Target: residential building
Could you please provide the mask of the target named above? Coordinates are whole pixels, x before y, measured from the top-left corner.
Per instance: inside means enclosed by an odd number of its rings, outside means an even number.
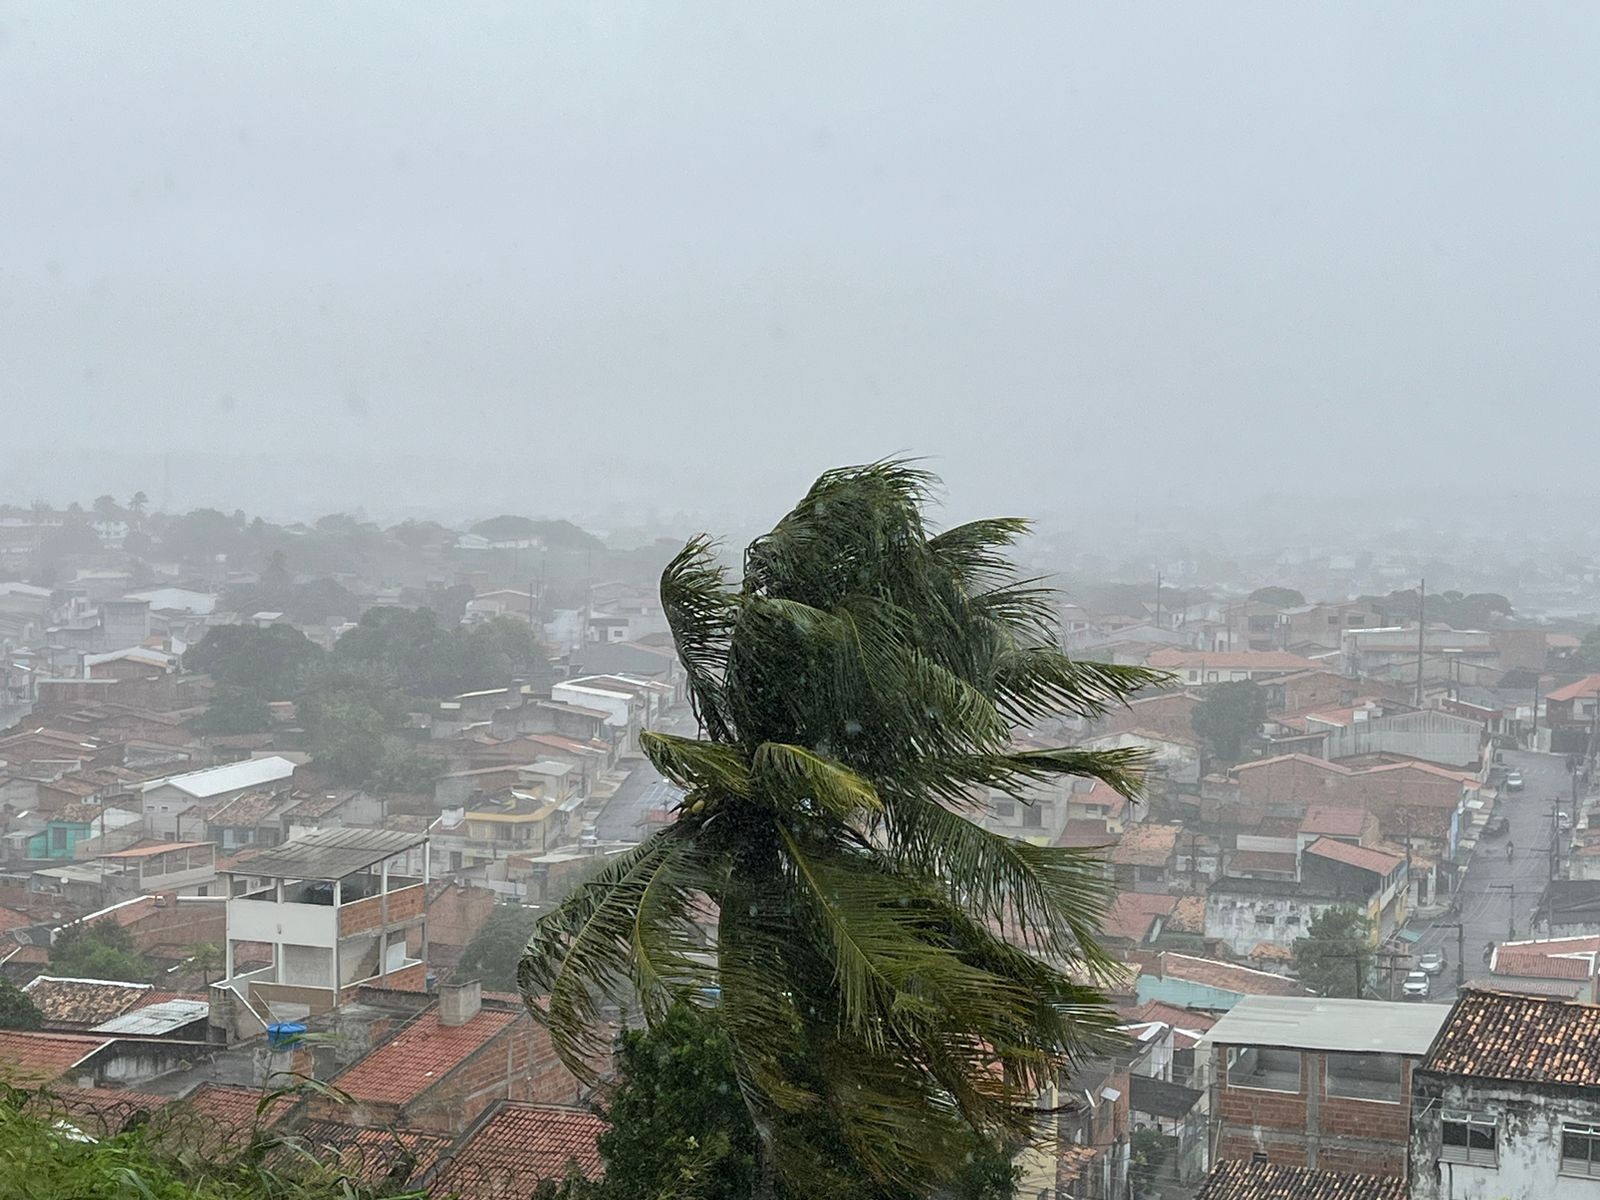
[[[1202,687],[1220,682],[1254,681],[1259,682],[1316,668],[1313,661],[1283,651],[1265,650],[1241,650],[1218,652],[1179,650],[1157,650],[1149,655],[1148,666],[1172,673],[1177,683],[1184,688]]]
[[[1428,1052],[1448,1014],[1442,1006],[1312,997],[1246,997],[1225,1014],[1203,1039],[1211,1049],[1216,1086],[1212,1133],[1213,1161],[1264,1159],[1282,1165],[1368,1173],[1403,1178],[1407,1171],[1413,1072]]]
[[[1218,960],[1171,952],[1161,952],[1149,961],[1136,982],[1136,994],[1140,1004],[1161,1003],[1183,1009],[1225,1013],[1247,996],[1311,996],[1311,989],[1285,976]]]
[[[597,1142],[607,1127],[604,1120],[583,1108],[501,1099],[485,1109],[431,1182],[436,1195],[460,1195],[478,1200],[524,1200],[535,1193],[541,1181],[566,1179],[572,1170],[593,1181],[604,1172]]]
[[[1544,939],[1502,942],[1496,946],[1488,964],[1488,978],[1480,985],[1494,990],[1595,1003],[1600,999],[1600,937],[1592,934]]]
[[[1146,892],[1165,892],[1172,877],[1177,842],[1183,831],[1181,825],[1140,823],[1127,826],[1107,857],[1117,886],[1123,890]]]
[[[1213,884],[1206,895],[1206,939],[1225,944],[1235,955],[1249,957],[1264,943],[1285,948],[1308,933],[1312,921],[1332,908],[1353,907],[1367,914],[1395,911],[1396,900],[1385,909],[1383,897],[1390,894],[1389,885],[1373,880],[1371,893],[1364,897],[1359,896],[1356,884],[1365,874],[1352,871],[1342,889],[1326,883],[1317,891],[1304,881],[1257,878],[1224,877]],[[1381,927],[1374,923],[1371,940],[1376,945],[1381,936]]]
[[[201,802],[219,802],[259,788],[289,788],[296,768],[295,762],[280,756],[268,756],[198,770],[151,781],[143,785],[143,806],[147,836],[178,840],[184,815]]]
[[[1592,1197],[1600,1183],[1600,1060],[1593,1051],[1600,1042],[1600,1008],[1592,1004],[1469,989],[1457,1000],[1415,1078],[1416,1099],[1411,1134],[1411,1194],[1414,1200],[1497,1200],[1501,1197],[1537,1197],[1564,1200]]]
[[[1405,1180],[1397,1177],[1313,1169],[1252,1160],[1217,1162],[1194,1200],[1408,1200],[1409,1194]]]
[[[262,1015],[276,1012],[324,1013],[338,1006],[345,993],[359,984],[377,982],[390,989],[421,990],[425,984],[426,932],[427,836],[394,830],[336,828],[308,834],[241,859],[224,872],[228,888],[224,979],[212,987],[213,1023],[239,1037],[259,1032]],[[239,952],[250,943],[265,944],[267,965],[246,971],[235,971]],[[405,874],[416,851],[421,853],[421,876]]]

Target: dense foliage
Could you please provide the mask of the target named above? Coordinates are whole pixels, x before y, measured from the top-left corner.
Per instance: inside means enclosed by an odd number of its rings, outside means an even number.
[[[1295,589],[1278,586],[1265,586],[1252,591],[1247,598],[1248,600],[1285,608],[1303,606],[1306,602],[1304,594]]]
[[[108,917],[91,924],[72,924],[58,932],[50,952],[49,974],[61,977],[110,980],[145,983],[154,977],[154,968],[139,949],[130,933],[113,919]]]
[[[1209,752],[1227,764],[1238,763],[1248,747],[1258,742],[1267,711],[1266,695],[1258,685],[1250,681],[1231,681],[1212,685],[1191,715],[1191,724],[1196,735],[1203,739]]]
[[[27,994],[7,980],[0,978],[0,1029],[29,1031],[39,1029],[42,1023],[42,1015]]]
[[[459,978],[478,978],[486,989],[507,991],[516,989],[518,965],[534,924],[535,912],[519,905],[498,905],[492,910],[488,919],[464,949],[454,973]]]
[[[1322,996],[1351,998],[1368,995],[1372,958],[1370,923],[1364,915],[1353,907],[1336,907],[1324,911],[1311,920],[1307,935],[1295,941],[1292,948],[1295,973],[1299,980]]]
[[[1097,863],[1079,852],[1009,840],[967,818],[994,793],[1025,800],[1037,783],[1061,775],[1091,775],[1130,795],[1138,789],[1134,751],[1016,750],[1012,727],[1064,712],[1093,716],[1160,677],[1142,669],[1075,662],[1057,649],[1055,595],[1017,576],[1006,550],[1027,528],[1019,519],[983,520],[932,535],[922,516],[932,479],[900,463],[830,471],[774,530],[748,547],[742,585],[731,586],[706,540],[693,540],[664,572],[661,593],[706,740],[646,734],[650,759],[687,793],[677,819],[541,919],[521,970],[524,994],[544,997],[556,1048],[577,1071],[605,1049],[600,1004],[635,991],[656,1021],[678,1000],[716,994],[741,1096],[759,1132],[756,1196],[773,1195],[778,1179],[819,1192],[868,1176],[884,1194],[926,1194],[958,1176],[974,1136],[1002,1141],[1032,1133],[1036,1097],[1083,1053],[1098,1046],[1112,1019],[1092,981],[1110,962],[1094,940],[1106,893]],[[713,953],[702,953],[694,933],[702,896],[719,911]]]

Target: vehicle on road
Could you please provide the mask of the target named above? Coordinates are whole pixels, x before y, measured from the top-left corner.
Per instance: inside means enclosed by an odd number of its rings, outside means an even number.
[[[1505,786],[1508,791],[1519,791],[1523,790],[1525,785],[1523,776],[1520,771],[1513,770],[1508,773],[1505,780]]]
[[[1406,976],[1402,987],[1403,995],[1407,998],[1427,999],[1431,991],[1431,982],[1429,976],[1421,970],[1413,970]]]
[[[1439,952],[1425,952],[1417,958],[1417,969],[1429,976],[1435,976],[1441,973],[1447,965],[1445,955]]]
[[[1503,816],[1496,816],[1486,823],[1482,835],[1487,838],[1495,838],[1506,835],[1509,830],[1509,820]]]

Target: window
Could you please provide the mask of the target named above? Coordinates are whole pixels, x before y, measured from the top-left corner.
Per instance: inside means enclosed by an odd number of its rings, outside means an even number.
[[[1028,828],[1042,828],[1044,815],[1042,802],[1036,802],[1025,807],[1023,818],[1023,827]]]
[[[1565,1174],[1574,1174],[1600,1177],[1600,1127],[1589,1125],[1563,1125],[1561,1171]]]
[[[1194,683],[1199,681],[1199,671],[1192,669],[1187,672],[1189,682]]]
[[[1009,819],[1013,817],[1015,808],[1015,802],[1012,798],[1005,797],[991,799],[991,808],[994,816],[1004,819]]]
[[[1326,1092],[1327,1096],[1399,1104],[1401,1097],[1402,1066],[1400,1056],[1389,1054],[1330,1053],[1326,1060]]]
[[[1301,1089],[1301,1055],[1298,1050],[1264,1047],[1241,1047],[1228,1069],[1228,1084],[1232,1087],[1295,1093]]]
[[[1497,1166],[1497,1129],[1495,1120],[1485,1115],[1447,1109],[1442,1112],[1442,1134],[1441,1161],[1483,1166]]]

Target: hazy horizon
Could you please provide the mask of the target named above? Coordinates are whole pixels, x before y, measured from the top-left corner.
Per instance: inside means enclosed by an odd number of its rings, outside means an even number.
[[[1585,394],[1598,363],[1600,161],[1586,151],[1600,107],[1589,77],[1600,12],[1585,6],[1345,6],[1323,11],[1237,4],[1160,11],[1029,4],[994,12],[944,5],[725,7],[300,5],[198,7],[154,2],[137,6],[0,8],[0,138],[12,185],[0,207],[0,389],[11,443],[0,457],[18,497],[168,487],[175,508],[214,503],[288,518],[357,507],[376,513],[741,514],[769,520],[824,467],[897,453],[922,454],[945,479],[957,513],[1246,508],[1262,497],[1414,496],[1548,497],[1582,475],[1600,416]]]

